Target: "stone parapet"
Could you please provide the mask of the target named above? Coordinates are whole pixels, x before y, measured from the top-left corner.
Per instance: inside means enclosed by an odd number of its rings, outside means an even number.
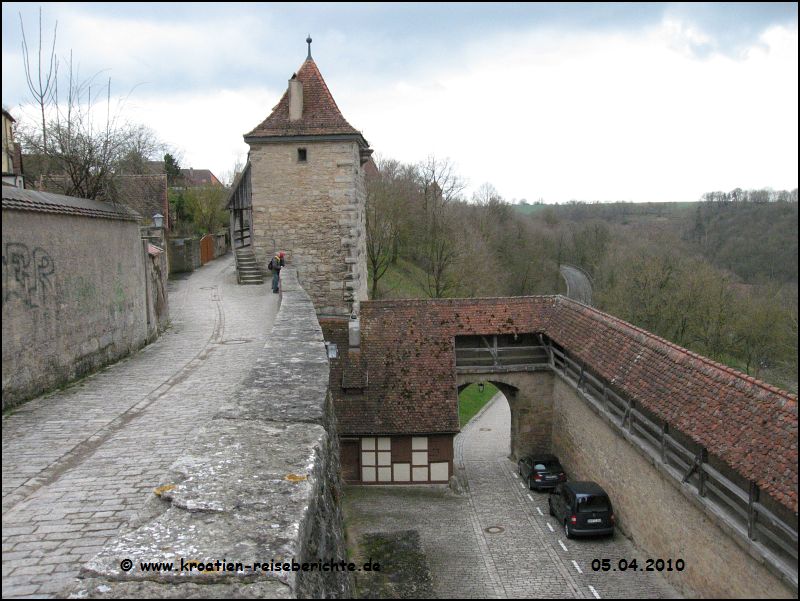
[[[78,580],[66,593],[73,597],[148,598],[319,598],[352,596],[351,578],[347,572],[333,571],[179,571],[180,562],[239,562],[252,567],[255,562],[311,562],[346,559],[341,511],[338,438],[328,385],[328,358],[312,301],[298,283],[294,268],[283,269],[281,308],[263,353],[243,385],[199,430],[193,444],[179,457],[127,532],[108,545],[84,567]],[[173,571],[142,571],[139,562],[175,562]],[[133,563],[130,571],[121,570],[121,562],[127,558]]]

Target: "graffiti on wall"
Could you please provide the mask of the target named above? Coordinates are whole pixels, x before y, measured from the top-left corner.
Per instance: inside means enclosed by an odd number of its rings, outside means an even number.
[[[55,264],[52,258],[44,249],[37,247],[30,250],[28,246],[22,243],[6,243],[3,249],[2,260],[3,294],[2,299],[3,305],[13,298],[19,298],[27,308],[35,308],[44,305],[47,301],[48,295],[52,293],[53,285],[51,278],[55,272]]]

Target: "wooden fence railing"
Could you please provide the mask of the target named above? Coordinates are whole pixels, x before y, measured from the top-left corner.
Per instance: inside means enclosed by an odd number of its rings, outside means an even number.
[[[547,348],[552,368],[582,393],[584,398],[607,416],[610,422],[643,452],[661,464],[666,472],[682,484],[689,485],[697,497],[740,536],[744,537],[757,547],[764,557],[797,585],[798,535],[797,526],[778,516],[760,501],[759,488],[755,482],[737,483],[731,469],[713,457],[709,457],[708,450],[693,443],[689,438],[636,405],[634,401],[621,397],[605,382],[588,371],[585,365],[571,358],[567,352],[548,344]]]

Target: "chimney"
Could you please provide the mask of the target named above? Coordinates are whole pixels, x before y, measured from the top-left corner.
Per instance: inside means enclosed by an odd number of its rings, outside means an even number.
[[[289,121],[297,121],[302,118],[303,106],[303,90],[302,83],[297,78],[295,73],[289,81]]]

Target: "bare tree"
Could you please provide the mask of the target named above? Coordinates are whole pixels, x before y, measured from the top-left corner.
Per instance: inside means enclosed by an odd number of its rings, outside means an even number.
[[[397,162],[379,162],[378,172],[374,174],[368,173],[366,179],[366,204],[365,211],[366,233],[366,246],[369,271],[372,283],[371,299],[377,298],[378,292],[378,282],[385,273],[391,263],[393,242],[395,238],[395,225],[392,220],[393,204],[396,200],[397,191],[393,186],[394,182],[390,176]]]
[[[25,74],[28,88],[41,113],[42,143],[45,153],[47,152],[47,124],[46,111],[53,101],[56,89],[58,64],[55,49],[57,34],[57,21],[54,27],[52,44],[49,59],[49,64],[46,69],[43,65],[42,46],[42,11],[40,6],[39,15],[39,27],[37,68],[35,74],[32,71],[28,46],[21,14],[19,12],[20,25],[22,36],[22,46]]]
[[[465,186],[464,182],[455,172],[453,164],[447,159],[441,160],[432,155],[417,167],[423,206],[422,214],[424,221],[422,229],[422,238],[419,245],[420,253],[426,268],[426,279],[423,285],[428,295],[434,298],[443,298],[456,286],[452,276],[452,269],[459,256],[458,243],[453,226],[452,204],[458,199]]]
[[[144,126],[123,122],[121,115],[122,99],[112,111],[111,80],[101,87],[100,97],[106,102],[98,102],[98,93],[93,94],[93,78],[81,80],[70,54],[65,99],[59,98],[59,87],[55,79],[50,94],[50,105],[46,107],[41,124],[23,123],[19,130],[22,146],[31,157],[26,162],[28,176],[38,180],[40,187],[65,194],[84,198],[114,200],[116,196],[114,182],[115,175],[122,173],[141,172],[145,161],[159,155],[164,148],[152,130]]]

